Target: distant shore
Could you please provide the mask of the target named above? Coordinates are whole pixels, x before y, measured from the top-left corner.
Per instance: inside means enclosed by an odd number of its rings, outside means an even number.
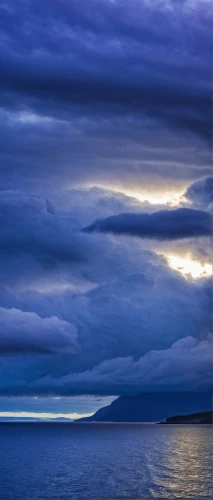
[[[185,415],[181,415],[168,418],[164,421],[160,422],[160,424],[191,424],[195,425],[196,424],[203,425],[212,424],[212,412],[210,411],[208,412],[202,412],[193,414]]]

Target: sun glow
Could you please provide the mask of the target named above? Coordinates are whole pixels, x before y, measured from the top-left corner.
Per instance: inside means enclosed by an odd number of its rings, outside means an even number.
[[[151,204],[152,205],[165,205],[174,206],[178,205],[178,204],[180,200],[180,196],[175,193],[166,192],[163,194],[157,194],[145,193],[137,191],[124,190],[126,191],[122,194],[135,198],[141,202],[144,203],[146,202]]]
[[[123,195],[134,199],[142,203],[148,203],[152,205],[160,205],[177,206],[183,198],[183,192],[178,192],[174,190],[172,191],[161,192],[157,191],[158,192],[152,192],[134,189],[129,189],[125,187],[119,186],[115,186],[108,184],[95,184],[95,187],[92,183],[88,183],[84,185],[88,189],[98,188],[107,190],[114,193],[118,195]]]
[[[204,277],[211,276],[212,272],[212,265],[208,263],[203,264],[197,261],[191,260],[188,258],[182,258],[172,255],[168,256],[169,266],[176,270],[185,275],[189,275],[194,278],[199,278]]]

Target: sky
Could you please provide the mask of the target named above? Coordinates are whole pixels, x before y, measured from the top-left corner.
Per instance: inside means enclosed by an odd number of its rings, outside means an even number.
[[[0,418],[18,416],[56,417],[89,415],[121,395],[163,391],[212,390],[211,255],[213,184],[211,157],[211,44],[212,6],[209,0],[53,0],[2,0],[0,5],[1,81],[0,106],[1,137],[0,202]]]

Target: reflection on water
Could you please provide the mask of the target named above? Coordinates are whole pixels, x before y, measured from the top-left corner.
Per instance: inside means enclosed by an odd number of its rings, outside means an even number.
[[[161,461],[156,465],[152,466],[150,457],[150,467],[152,468],[155,486],[149,490],[154,497],[157,484],[158,495],[168,496],[168,493],[175,497],[184,497],[207,495],[205,494],[213,495],[212,478],[212,442],[211,425],[206,432],[204,428],[201,429],[197,426],[174,426],[175,432],[172,433],[171,438],[162,440],[161,457]]]
[[[164,497],[171,498],[208,496],[213,497],[212,476],[212,426],[144,425],[90,425],[75,425],[63,423],[29,423],[27,424],[0,424],[0,497],[9,498],[50,497],[94,498],[103,497]]]

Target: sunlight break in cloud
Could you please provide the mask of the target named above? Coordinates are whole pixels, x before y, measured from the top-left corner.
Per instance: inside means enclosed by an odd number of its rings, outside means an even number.
[[[211,276],[212,274],[212,265],[208,263],[203,264],[197,261],[192,260],[188,258],[182,258],[172,255],[168,256],[169,266],[178,271],[184,275],[190,275],[194,278],[198,278]]]

